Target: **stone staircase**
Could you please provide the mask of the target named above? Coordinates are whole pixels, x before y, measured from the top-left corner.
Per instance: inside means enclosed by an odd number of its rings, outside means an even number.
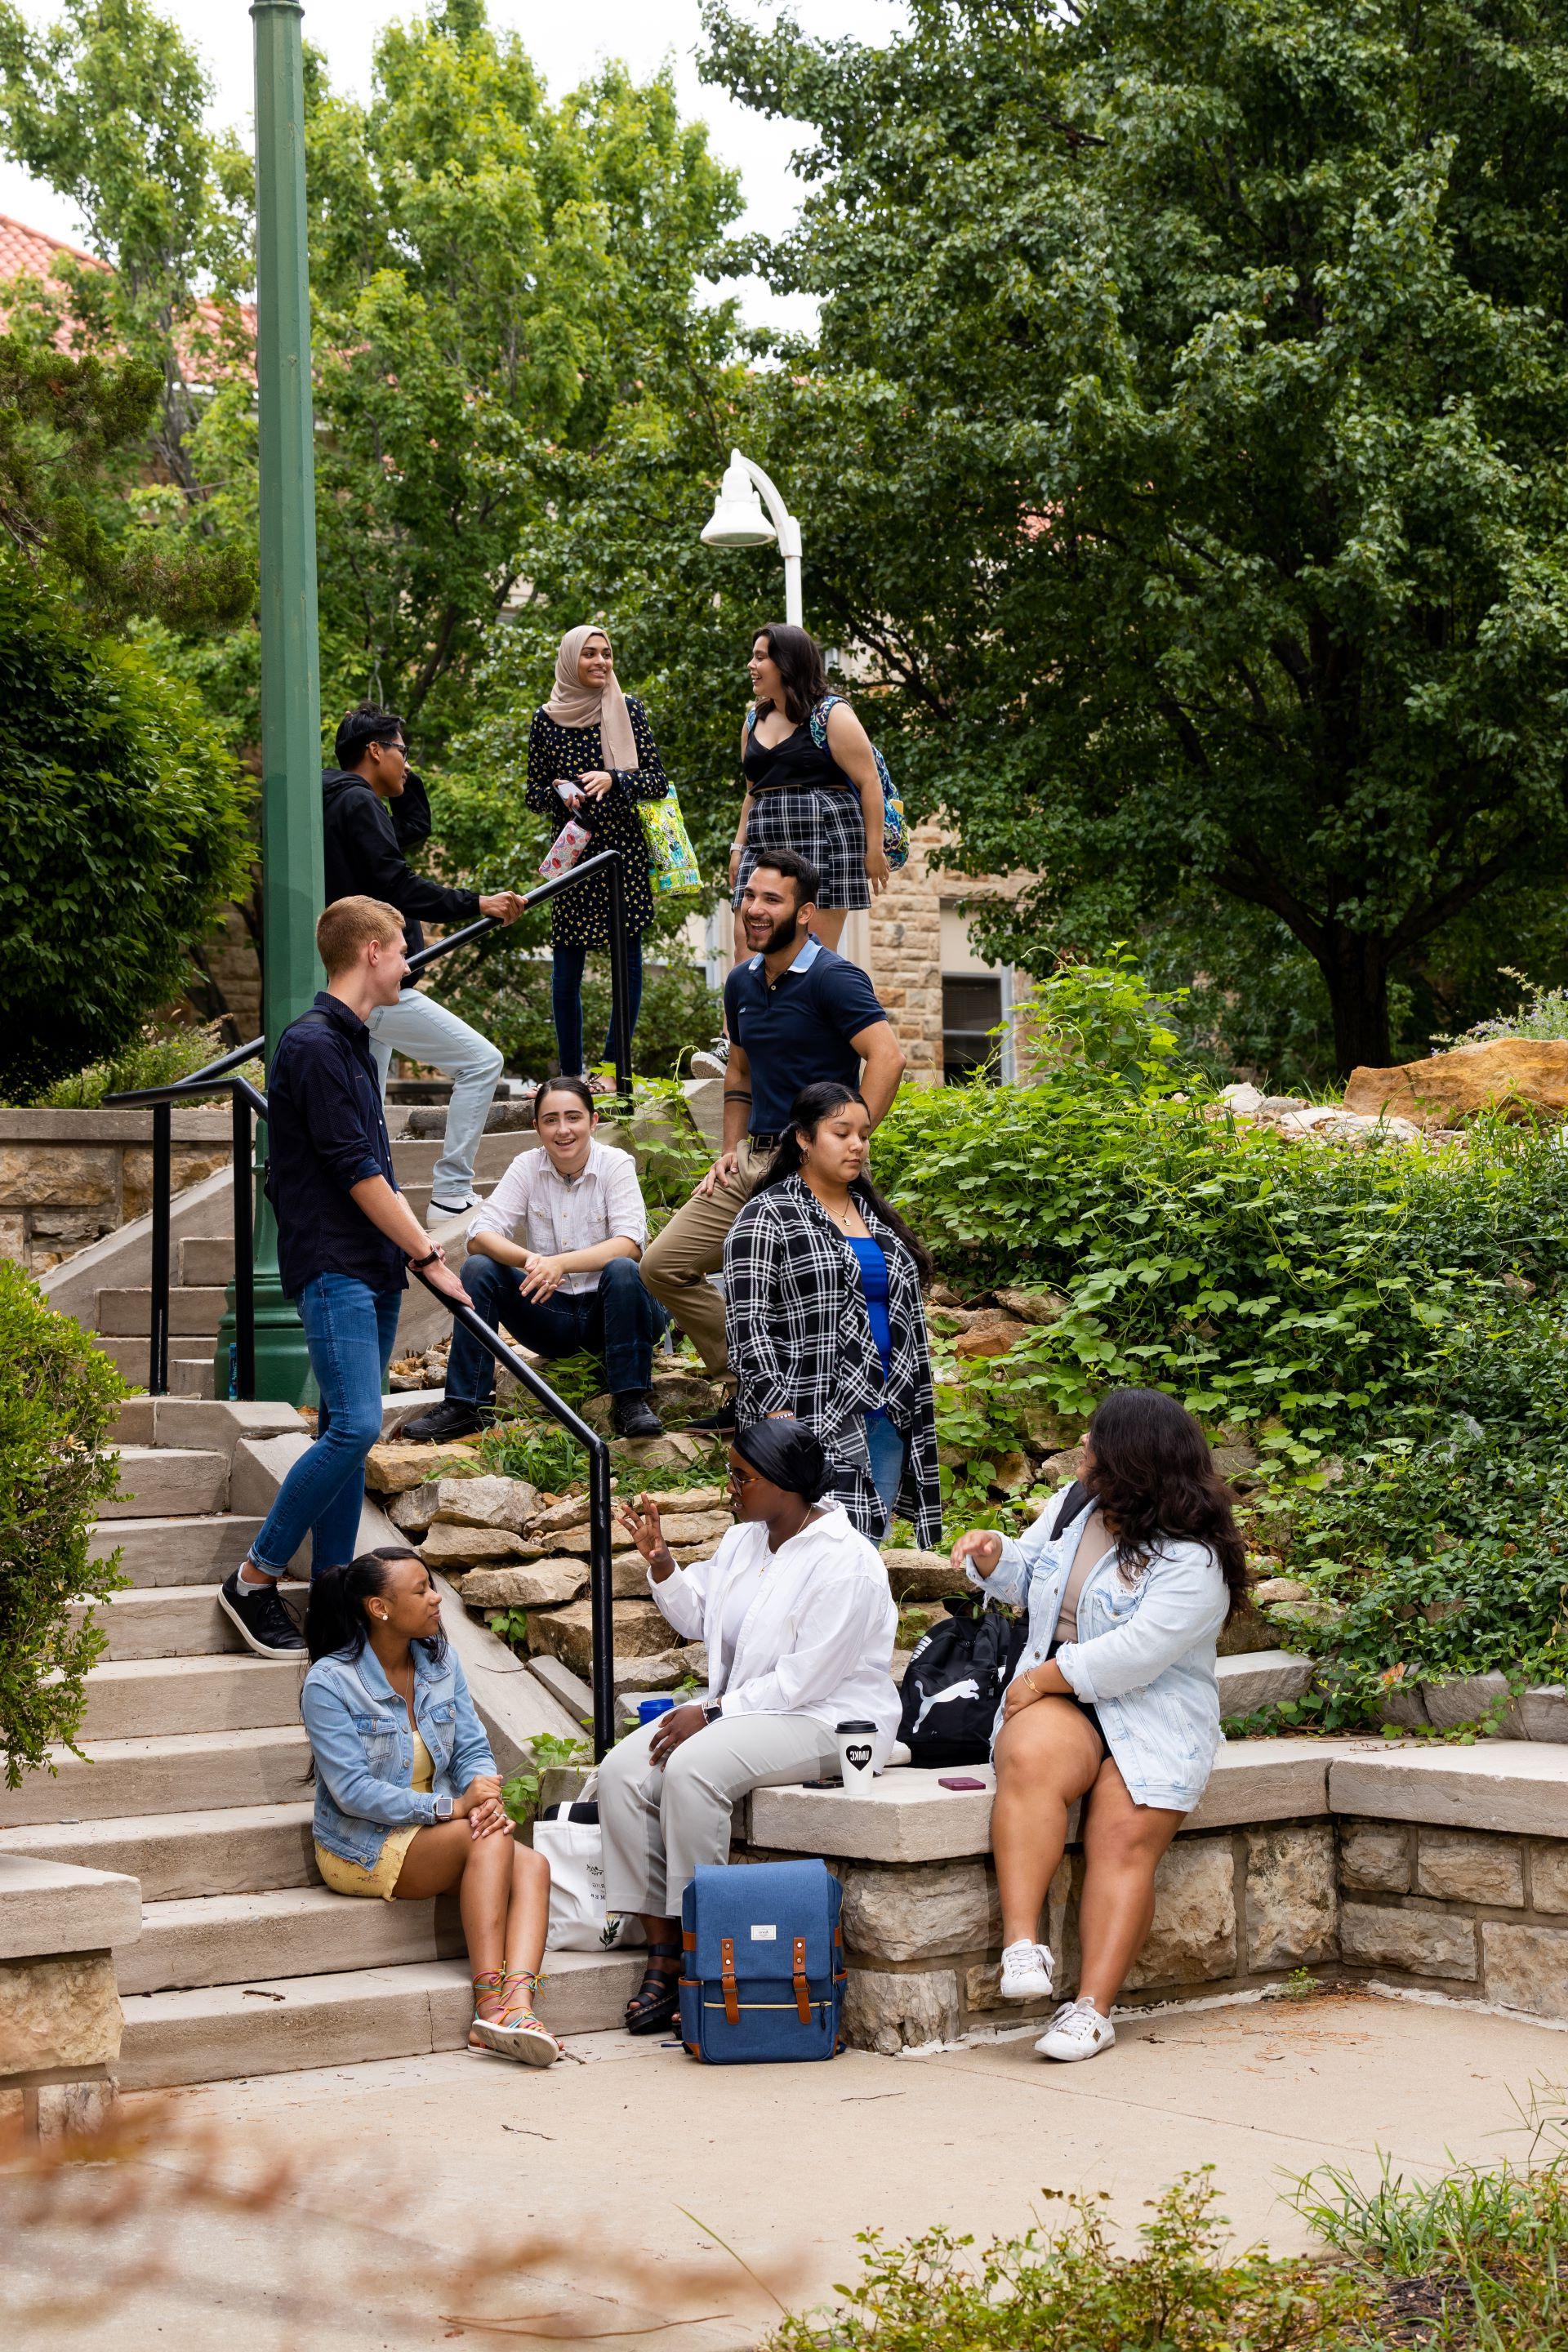
[[[214,1394],[214,1358],[226,1303],[226,1287],[233,1275],[232,1206],[228,1181],[223,1177],[205,1188],[204,1230],[174,1234],[171,1244],[169,1390],[174,1395],[210,1397]],[[97,1286],[88,1298],[68,1307],[99,1334],[100,1345],[129,1381],[142,1385],[148,1379],[151,1287],[144,1282]],[[443,1147],[440,1139],[414,1137],[401,1131],[407,1120],[407,1110],[389,1111],[395,1170],[411,1207],[423,1221],[428,1212],[433,1171]],[[485,1134],[476,1160],[476,1190],[488,1194],[519,1151],[531,1147],[531,1134],[514,1130]],[[449,1229],[442,1224],[438,1236],[450,1244]]]
[[[95,1557],[119,1549],[130,1583],[104,1607],[109,1649],[89,1676],[80,1757],[56,1750],[56,1773],[38,1772],[0,1797],[0,1854],[30,1855],[133,1874],[142,1882],[142,1935],[115,1955],[126,2026],[118,2076],[125,2088],[149,2088],[461,2047],[472,2011],[456,1903],[356,1902],[329,1894],[315,1874],[310,1834],[310,1752],[298,1711],[301,1666],[246,1652],[216,1605],[216,1590],[257,1531],[255,1510],[261,1458],[274,1488],[297,1442],[289,1435],[245,1444],[243,1408],[138,1399],[121,1408],[121,1489],[92,1534]],[[454,1595],[449,1618],[504,1771],[531,1731],[575,1729],[508,1652],[464,1617]],[[639,1969],[634,1958],[568,1954],[553,1958],[540,2010],[558,2032],[615,2028]],[[512,1711],[498,1738],[492,1703]],[[381,1522],[361,1539],[384,1541],[393,1531]],[[158,1443],[160,1415],[176,1442]]]

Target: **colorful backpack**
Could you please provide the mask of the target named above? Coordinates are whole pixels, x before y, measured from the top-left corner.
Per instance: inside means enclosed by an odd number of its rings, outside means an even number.
[[[884,852],[890,870],[898,871],[907,864],[910,854],[909,829],[901,798],[897,793],[882,753],[874,742],[871,747],[882,791],[884,815]],[[813,709],[809,722],[812,738],[820,750],[827,751],[827,719],[832,708],[846,698],[830,693]]]

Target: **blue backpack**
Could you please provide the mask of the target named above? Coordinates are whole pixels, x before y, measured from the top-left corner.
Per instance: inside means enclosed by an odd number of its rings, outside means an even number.
[[[884,817],[884,851],[890,871],[900,871],[909,860],[910,844],[907,820],[901,797],[896,789],[881,751],[873,743],[871,748],[882,792]],[[809,724],[813,739],[819,750],[827,751],[827,719],[832,709],[843,698],[830,693],[812,710]]]
[[[840,1921],[843,1889],[821,1860],[698,1867],[682,1906],[684,1970],[680,1979],[681,2040],[689,2054],[710,2063],[830,2060],[838,2051],[845,1986]]]

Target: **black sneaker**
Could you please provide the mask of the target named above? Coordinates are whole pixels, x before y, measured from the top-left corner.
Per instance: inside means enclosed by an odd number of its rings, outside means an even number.
[[[242,1584],[237,1568],[219,1588],[218,1603],[252,1653],[264,1657],[295,1656],[305,1653],[306,1644],[279,1594],[276,1583],[270,1579],[264,1584]]]
[[[612,1420],[615,1434],[626,1438],[654,1438],[664,1434],[663,1424],[646,1392],[627,1391],[612,1397]]]
[[[486,1426],[485,1417],[478,1406],[457,1399],[443,1402],[402,1425],[396,1432],[397,1440],[416,1443],[444,1443],[479,1433]]]
[[[711,1415],[688,1422],[685,1426],[689,1432],[729,1436],[734,1433],[738,1426],[736,1409],[732,1401],[728,1401]]]

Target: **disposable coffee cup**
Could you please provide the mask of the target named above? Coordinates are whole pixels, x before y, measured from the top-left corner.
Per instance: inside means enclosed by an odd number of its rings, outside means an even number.
[[[637,1708],[639,1726],[645,1727],[658,1716],[673,1708],[675,1702],[670,1696],[652,1696],[640,1698],[637,1703]]]
[[[868,1790],[874,1779],[873,1761],[877,1727],[872,1721],[851,1720],[839,1723],[836,1727],[841,1780],[846,1792]]]

